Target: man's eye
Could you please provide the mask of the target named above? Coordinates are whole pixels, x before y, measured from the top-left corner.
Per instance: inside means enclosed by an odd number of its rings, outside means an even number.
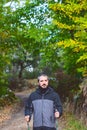
[[[43,82],[43,80],[39,81],[42,82]]]

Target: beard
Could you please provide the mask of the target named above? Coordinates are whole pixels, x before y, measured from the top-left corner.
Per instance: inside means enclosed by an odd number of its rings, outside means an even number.
[[[43,89],[46,88],[48,87],[46,86],[48,85],[44,84],[42,85]]]
[[[42,87],[40,85],[39,88],[41,92],[41,93],[45,93],[48,89],[48,86],[45,84],[43,84]]]

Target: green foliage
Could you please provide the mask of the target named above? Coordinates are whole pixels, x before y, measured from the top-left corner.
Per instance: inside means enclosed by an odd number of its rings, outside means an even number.
[[[8,92],[8,88],[6,87],[2,87],[1,85],[0,90],[0,97],[1,97],[7,94]]]
[[[41,46],[43,49],[43,42],[48,35],[48,30],[47,32],[46,27],[44,30],[44,26],[48,24],[49,22],[46,21],[48,17],[49,12],[47,6],[46,1],[44,4],[44,1],[28,1],[26,0],[22,6],[20,0],[14,0],[16,1],[11,1],[8,3],[9,1],[2,1],[0,5],[1,6],[0,21],[0,63],[0,76],[3,77],[4,77],[5,73],[6,75],[14,76],[18,76],[18,72],[19,72],[21,76],[24,68],[25,69],[26,67],[30,67],[30,65],[34,67],[37,67],[37,63],[39,60]],[[0,80],[1,85],[3,86],[7,86],[4,81],[3,85]],[[17,72],[15,75],[15,71]],[[3,93],[2,95],[5,93],[1,92]],[[43,7],[42,5],[43,3]],[[15,69],[16,67],[16,71]]]
[[[78,120],[75,118],[76,117],[70,114],[67,114],[66,116],[66,120],[67,122],[65,127],[64,130],[86,130],[87,128],[86,126],[83,125],[85,124],[83,124]]]
[[[36,78],[37,79],[38,74],[38,70],[34,71],[32,71],[30,72],[25,70],[23,73],[23,78],[26,79],[32,79]]]
[[[87,51],[87,44],[86,46],[87,38],[87,24],[86,20],[87,16],[87,4],[86,0],[80,1],[81,0],[71,1],[73,0],[68,1],[66,0],[61,3],[62,4],[57,3],[53,4],[50,4],[50,8],[52,9],[54,13],[53,18],[53,22],[57,27],[59,31],[58,36],[57,34],[58,40],[57,45],[63,49],[64,53],[63,57],[62,57],[65,65],[65,69],[67,69],[69,73],[72,73],[74,68],[76,74],[78,71],[83,73],[87,73],[87,59],[86,55]]]
[[[1,10],[0,17],[0,74],[1,78],[5,74],[12,76],[12,73],[14,77],[18,76],[18,73],[22,74],[26,68],[31,66],[37,70],[42,71],[40,70],[44,70],[49,73],[55,71],[59,68],[63,68],[69,73],[75,74],[78,72],[85,73],[87,69],[87,56],[86,58],[87,52],[87,48],[86,44],[87,38],[87,32],[86,30],[87,24],[86,20],[87,16],[87,4],[85,0],[81,1],[80,0],[72,1],[73,0],[69,1],[66,0],[61,3],[61,0],[57,2],[51,0],[47,1],[42,0],[25,0],[22,6],[20,0],[16,0],[14,1],[10,1],[12,2],[8,5],[5,4],[9,1],[2,1],[2,3],[0,3],[1,8],[0,9]],[[25,74],[24,77],[27,77],[28,74]],[[32,77],[35,75],[30,73]],[[48,4],[49,2],[49,6],[48,8]],[[53,18],[53,22],[52,24],[52,20]]]
[[[0,28],[1,26],[1,32],[0,36],[1,36],[2,43],[0,46],[1,50],[1,54],[3,61],[5,61],[7,65],[10,64],[14,57],[14,55],[16,55],[15,57],[19,57],[19,59],[23,61],[25,53],[23,53],[21,52],[21,48],[22,48],[32,56],[30,57],[38,58],[36,57],[40,57],[40,58],[42,65],[44,61],[45,64],[43,66],[47,64],[48,60],[50,63],[53,58],[49,59],[53,54],[55,58],[55,55],[53,51],[52,54],[52,55],[47,53],[49,53],[47,50],[48,48],[52,51],[52,46],[51,48],[48,44],[50,44],[47,42],[50,37],[51,35],[52,39],[53,42],[52,32],[53,29],[51,24],[49,28],[48,27],[48,26],[51,22],[50,10],[48,8],[48,2],[39,0],[35,1],[28,1],[26,0],[22,6],[21,7],[21,2],[18,0],[15,1],[11,1],[8,5],[7,2],[9,1],[4,1],[6,2],[2,3],[1,17],[1,23]],[[46,43],[47,44],[47,48],[46,50],[45,48]],[[16,51],[18,48],[18,56],[16,52]],[[46,54],[47,54],[47,55],[45,59],[44,55]],[[42,53],[44,56],[40,56]],[[44,53],[43,53],[44,50],[46,51]],[[4,58],[3,60],[3,56],[4,54]],[[55,66],[55,62],[54,65],[52,66]],[[54,36],[55,34],[55,33],[53,34]],[[17,58],[15,59],[19,60]],[[5,68],[1,69],[4,70],[4,69]],[[4,53],[3,51],[4,49]],[[7,59],[7,63],[6,61]],[[57,64],[57,61],[56,62]]]
[[[4,74],[4,78],[1,79],[0,77],[0,108],[8,104],[11,104],[17,100],[17,98],[16,98],[14,93],[8,88],[8,83],[6,77],[5,79],[5,75]]]
[[[0,77],[0,97],[7,94],[9,90],[8,91],[7,85],[8,87],[7,75],[4,74],[4,71],[3,73],[3,77]]]
[[[7,105],[10,105],[18,100],[14,93],[10,91],[8,91],[5,96],[4,94],[1,98],[0,96],[0,109],[3,107]]]

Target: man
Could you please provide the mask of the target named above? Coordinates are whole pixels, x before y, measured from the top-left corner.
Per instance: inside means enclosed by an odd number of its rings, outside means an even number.
[[[38,87],[36,91],[31,93],[27,101],[27,103],[25,107],[25,119],[28,123],[30,121],[32,113],[33,113],[33,130],[56,130],[56,126],[55,124],[56,118],[59,118],[62,114],[62,107],[60,99],[57,93],[55,92],[54,91],[49,85],[49,80],[47,75],[43,74],[38,77]]]

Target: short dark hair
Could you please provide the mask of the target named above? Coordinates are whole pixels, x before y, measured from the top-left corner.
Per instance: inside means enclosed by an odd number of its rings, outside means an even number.
[[[37,80],[38,78],[38,82],[41,76],[47,77],[48,81],[49,79],[49,78],[47,74],[42,73],[38,76]]]

